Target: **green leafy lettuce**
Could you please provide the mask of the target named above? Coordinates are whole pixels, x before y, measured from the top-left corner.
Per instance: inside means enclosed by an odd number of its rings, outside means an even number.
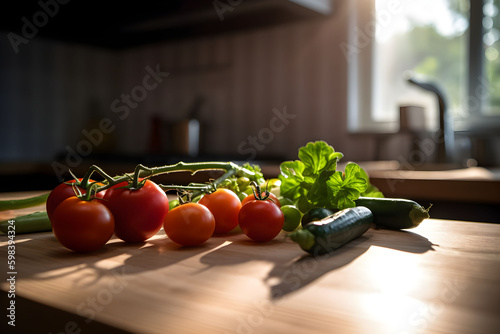
[[[384,197],[381,193],[369,183],[368,175],[360,166],[352,162],[347,164],[344,172],[337,170],[337,163],[344,155],[339,152],[335,152],[334,148],[323,141],[310,142],[305,146],[300,148],[298,154],[299,160],[283,162],[280,166],[281,195],[296,202],[300,211],[304,212],[314,207],[323,207],[333,209],[343,209],[355,206],[355,200],[362,196],[373,195],[377,197]]]

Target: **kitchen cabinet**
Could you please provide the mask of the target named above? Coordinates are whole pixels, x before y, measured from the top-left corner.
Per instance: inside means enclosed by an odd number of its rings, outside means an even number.
[[[5,12],[0,21],[0,30],[16,35],[10,35],[9,39],[19,44],[34,37],[43,37],[73,43],[79,43],[113,49],[121,49],[150,43],[200,37],[266,27],[308,19],[323,18],[333,13],[334,0],[180,0],[158,1],[153,0],[116,2],[103,6],[101,2],[92,0],[83,2],[55,1],[34,1],[20,1],[9,4],[9,10]]]

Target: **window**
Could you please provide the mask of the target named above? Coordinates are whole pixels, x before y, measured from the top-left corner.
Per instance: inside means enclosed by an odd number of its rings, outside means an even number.
[[[500,10],[500,0],[425,0],[413,1],[391,0],[357,0],[356,28],[352,30],[351,47],[355,45],[355,62],[349,62],[351,79],[356,80],[354,93],[350,92],[349,101],[350,106],[349,129],[357,131],[396,131],[399,127],[399,105],[416,105],[425,107],[426,128],[433,131],[438,127],[438,108],[436,95],[408,83],[405,79],[405,74],[412,73],[421,80],[437,84],[445,94],[448,110],[453,119],[455,130],[477,130],[485,128],[496,129],[500,127]],[[370,39],[369,43],[362,43],[364,39]],[[362,80],[361,73],[365,76]]]
[[[485,64],[483,71],[484,78],[484,82],[480,83],[485,85],[485,104],[481,110],[486,115],[500,115],[500,29],[500,17],[499,13],[500,7],[500,0],[489,0],[484,3],[482,10],[481,24],[483,29],[483,37],[482,41],[484,46]]]

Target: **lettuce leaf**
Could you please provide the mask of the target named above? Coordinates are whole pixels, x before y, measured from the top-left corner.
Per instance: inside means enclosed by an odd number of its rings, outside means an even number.
[[[280,172],[279,179],[281,180],[280,193],[281,195],[294,201],[298,200],[301,197],[306,195],[314,181],[312,177],[308,177],[303,175],[304,174],[305,166],[303,162],[299,160],[293,161],[286,161],[280,164]]]
[[[378,188],[370,188],[368,176],[360,166],[354,163],[347,164],[344,172],[336,171],[338,161],[343,157],[343,153],[337,152],[324,141],[316,141],[307,144],[299,149],[298,156],[300,160],[286,161],[280,165],[281,195],[294,201],[302,213],[314,207],[323,207],[333,209],[342,209],[355,206],[355,200],[362,194],[366,194],[368,188],[377,192]]]
[[[299,159],[304,163],[305,168],[302,174],[309,176],[313,176],[319,174],[325,170],[332,171],[336,171],[337,162],[343,155],[339,152],[335,152],[333,148],[324,141],[318,141],[313,143],[309,143],[305,146],[300,148],[298,155]]]
[[[368,182],[366,174],[359,165],[352,163],[347,163],[344,174],[339,171],[332,175],[326,182],[328,187],[330,204],[337,209],[343,209],[356,206],[355,201],[368,187]]]

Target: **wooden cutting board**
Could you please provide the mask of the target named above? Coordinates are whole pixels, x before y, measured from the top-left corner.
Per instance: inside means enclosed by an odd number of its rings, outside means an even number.
[[[50,232],[15,236],[15,274],[8,274],[8,238],[0,235],[0,246],[2,306],[9,305],[10,276],[15,278],[16,327],[9,326],[6,307],[2,307],[1,328],[3,333],[283,333],[500,333],[500,225],[428,219],[415,229],[407,231],[393,231],[370,228],[363,236],[326,256],[313,259],[282,234],[269,243],[254,243],[240,232],[214,237],[200,247],[180,247],[168,239],[162,231],[145,243],[138,245],[128,245],[114,238],[100,251],[90,254],[75,254],[62,247]]]

